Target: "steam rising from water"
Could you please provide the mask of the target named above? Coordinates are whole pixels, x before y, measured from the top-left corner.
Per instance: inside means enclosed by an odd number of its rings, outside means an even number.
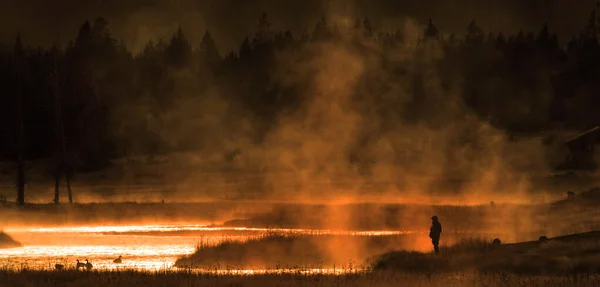
[[[401,30],[405,40],[400,46],[383,48],[373,44],[375,40],[355,31],[351,19],[356,7],[349,3],[332,2],[327,17],[329,27],[339,30],[343,41],[332,43],[309,43],[298,48],[276,53],[273,66],[268,72],[266,87],[277,85],[275,100],[297,97],[297,101],[264,126],[257,115],[230,98],[230,90],[216,76],[199,77],[192,68],[167,70],[168,79],[173,82],[175,103],[157,119],[148,119],[150,104],[144,100],[115,112],[114,117],[128,123],[130,117],[140,120],[165,142],[175,147],[183,146],[193,148],[192,152],[167,155],[165,161],[152,164],[122,164],[101,174],[81,174],[80,181],[107,178],[114,183],[112,187],[74,185],[76,200],[95,201],[103,196],[85,196],[89,189],[97,189],[96,194],[112,192],[111,200],[125,199],[129,200],[144,199],[179,201],[215,199],[245,193],[260,199],[311,202],[348,202],[376,198],[384,202],[426,202],[440,203],[439,197],[445,197],[443,203],[452,203],[453,198],[463,204],[498,202],[509,199],[500,197],[508,193],[511,201],[528,201],[530,173],[546,171],[545,153],[538,143],[511,143],[503,132],[464,106],[460,69],[444,69],[440,63],[450,58],[438,43],[421,41],[423,27],[413,19],[404,19]],[[131,196],[134,191],[117,189],[121,184],[137,182],[139,178],[151,179],[148,189]],[[137,137],[130,133],[127,124],[122,123],[113,131],[121,136]],[[502,97],[491,88],[481,87],[495,97]],[[245,83],[227,83],[243,91]],[[51,186],[47,186],[44,197],[51,198]],[[225,159],[233,150],[235,155],[231,161]]]
[[[195,152],[171,155],[170,162],[138,167],[169,190],[156,197],[174,201],[215,199],[229,193],[250,193],[260,200],[332,204],[323,218],[323,226],[332,229],[348,229],[350,215],[334,204],[355,202],[366,199],[381,202],[457,203],[470,204],[507,201],[528,202],[530,171],[546,172],[546,164],[539,143],[523,144],[509,142],[505,133],[467,109],[462,102],[461,80],[458,71],[441,69],[438,63],[447,59],[444,48],[435,43],[417,43],[423,28],[411,19],[403,24],[406,43],[389,51],[373,45],[372,39],[353,34],[343,14],[327,18],[347,24],[338,27],[347,39],[339,43],[310,43],[296,50],[290,50],[276,55],[272,81],[298,93],[298,105],[280,113],[260,140],[256,140],[263,128],[254,115],[228,100],[227,90],[217,85],[205,89],[198,86],[191,70],[169,71],[171,79],[175,82],[177,97],[184,99],[166,112],[160,125],[150,125],[163,140],[175,146],[182,143],[197,148]],[[495,216],[530,218],[528,212],[510,209]],[[173,231],[164,227],[143,227],[135,232],[164,232]],[[137,176],[125,165],[119,175],[128,180]],[[110,232],[111,228],[96,227],[72,232]],[[223,158],[233,150],[240,150],[239,155],[229,162]],[[350,252],[335,246],[328,246],[332,253]],[[179,231],[201,230],[202,226],[181,227]],[[362,216],[380,217],[379,210]],[[185,247],[165,247],[175,253]],[[426,219],[431,215],[422,210],[421,218]],[[76,194],[85,192],[75,186]],[[352,252],[358,252],[363,247],[357,246]],[[39,233],[52,232],[47,228]],[[143,106],[138,113],[146,113]],[[278,97],[290,96],[283,92]]]
[[[81,261],[88,259],[98,269],[127,269],[158,270],[171,268],[177,258],[193,253],[198,240],[204,240],[203,244],[215,245],[224,239],[244,241],[250,237],[269,232],[280,232],[289,234],[373,236],[406,235],[415,233],[410,231],[364,231],[360,232],[321,230],[292,229],[236,228],[219,228],[196,225],[155,225],[153,226],[94,226],[43,228],[15,228],[8,230],[24,247],[4,249],[0,249],[0,261],[4,267],[15,268],[52,269],[56,263],[63,264],[70,268],[74,268],[74,264],[77,259]],[[181,236],[170,233],[179,231],[197,231],[203,233]],[[116,264],[111,262],[120,255],[123,256],[123,264]],[[224,236],[218,233],[228,231],[235,231],[234,235]],[[261,270],[255,270],[251,272],[261,272]]]

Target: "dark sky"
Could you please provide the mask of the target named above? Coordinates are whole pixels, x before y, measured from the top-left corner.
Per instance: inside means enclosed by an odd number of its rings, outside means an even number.
[[[109,22],[114,35],[135,50],[141,48],[149,38],[168,37],[180,23],[193,44],[198,44],[205,29],[210,30],[221,50],[237,49],[244,35],[252,33],[257,19],[263,11],[267,12],[277,28],[289,28],[296,33],[307,27],[310,31],[320,16],[370,17],[375,27],[396,30],[404,17],[411,17],[424,24],[430,16],[442,31],[462,33],[473,17],[485,30],[514,32],[521,28],[538,31],[544,21],[548,21],[551,28],[558,32],[561,42],[565,42],[582,28],[585,24],[597,0],[390,0],[177,0],[2,0],[0,12],[0,41],[11,44],[17,31],[21,31],[24,43],[48,45],[58,37],[62,43],[74,38],[81,23],[86,19],[93,19],[98,16],[104,16]]]

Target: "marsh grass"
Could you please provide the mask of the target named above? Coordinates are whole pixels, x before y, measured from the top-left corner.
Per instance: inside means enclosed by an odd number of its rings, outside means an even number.
[[[199,274],[188,272],[170,272],[110,271],[92,272],[68,270],[58,271],[0,270],[0,286],[83,286],[90,287],[103,286],[126,287],[137,286],[257,286],[265,287],[278,286],[406,286],[458,287],[485,286],[493,287],[498,286],[524,287],[537,286],[578,286],[583,287],[600,285],[600,277],[593,275],[561,276],[522,276],[506,274],[489,274],[468,272],[462,273],[406,273],[384,272],[362,272],[337,275],[290,273],[247,275],[219,274]]]
[[[245,239],[233,238],[225,238],[217,242],[201,238],[196,246],[196,250],[193,254],[179,258],[174,265],[183,268],[205,268],[210,269],[235,268],[239,269],[250,268],[268,269],[273,268],[296,268],[300,266],[307,266],[311,268],[331,268],[342,265],[353,266],[364,269],[371,265],[366,260],[374,256],[414,242],[416,237],[421,235],[384,235],[384,236],[324,234],[318,232],[296,233],[271,231],[261,234],[253,235]]]
[[[10,236],[7,234],[2,231],[4,230],[0,230],[0,248],[5,248],[20,247],[21,245],[21,243],[20,243],[15,240]]]
[[[323,268],[322,262],[327,260],[324,250],[319,245],[318,240],[323,239],[313,234],[291,234],[270,231],[263,234],[251,236],[244,240],[225,238],[218,243],[211,243],[202,239],[196,246],[196,250],[194,254],[180,258],[176,261],[175,266],[184,268],[233,269],[243,269],[247,267],[262,269],[279,268],[298,268],[298,266],[308,266],[312,268]]]

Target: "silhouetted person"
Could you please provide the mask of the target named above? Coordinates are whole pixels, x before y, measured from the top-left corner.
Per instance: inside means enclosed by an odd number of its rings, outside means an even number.
[[[434,216],[430,219],[432,219],[432,225],[430,229],[429,237],[432,239],[432,243],[434,247],[436,254],[439,253],[439,244],[440,236],[442,232],[442,226],[440,222],[438,220],[438,216]]]

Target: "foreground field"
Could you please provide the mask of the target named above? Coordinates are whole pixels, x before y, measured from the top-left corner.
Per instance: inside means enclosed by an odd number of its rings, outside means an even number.
[[[541,286],[577,286],[581,287],[596,286],[600,283],[600,277],[594,275],[576,276],[522,276],[502,274],[462,273],[437,273],[431,274],[378,272],[370,273],[365,272],[340,275],[302,274],[278,274],[242,275],[224,274],[220,275],[202,274],[195,274],[186,272],[172,273],[167,272],[145,273],[129,271],[121,272],[89,272],[68,270],[62,271],[6,271],[0,271],[0,286],[85,286],[89,287],[102,286],[126,287],[137,286],[258,286],[264,287],[277,286],[405,286],[461,287],[482,286],[494,287],[499,286],[522,287]]]

